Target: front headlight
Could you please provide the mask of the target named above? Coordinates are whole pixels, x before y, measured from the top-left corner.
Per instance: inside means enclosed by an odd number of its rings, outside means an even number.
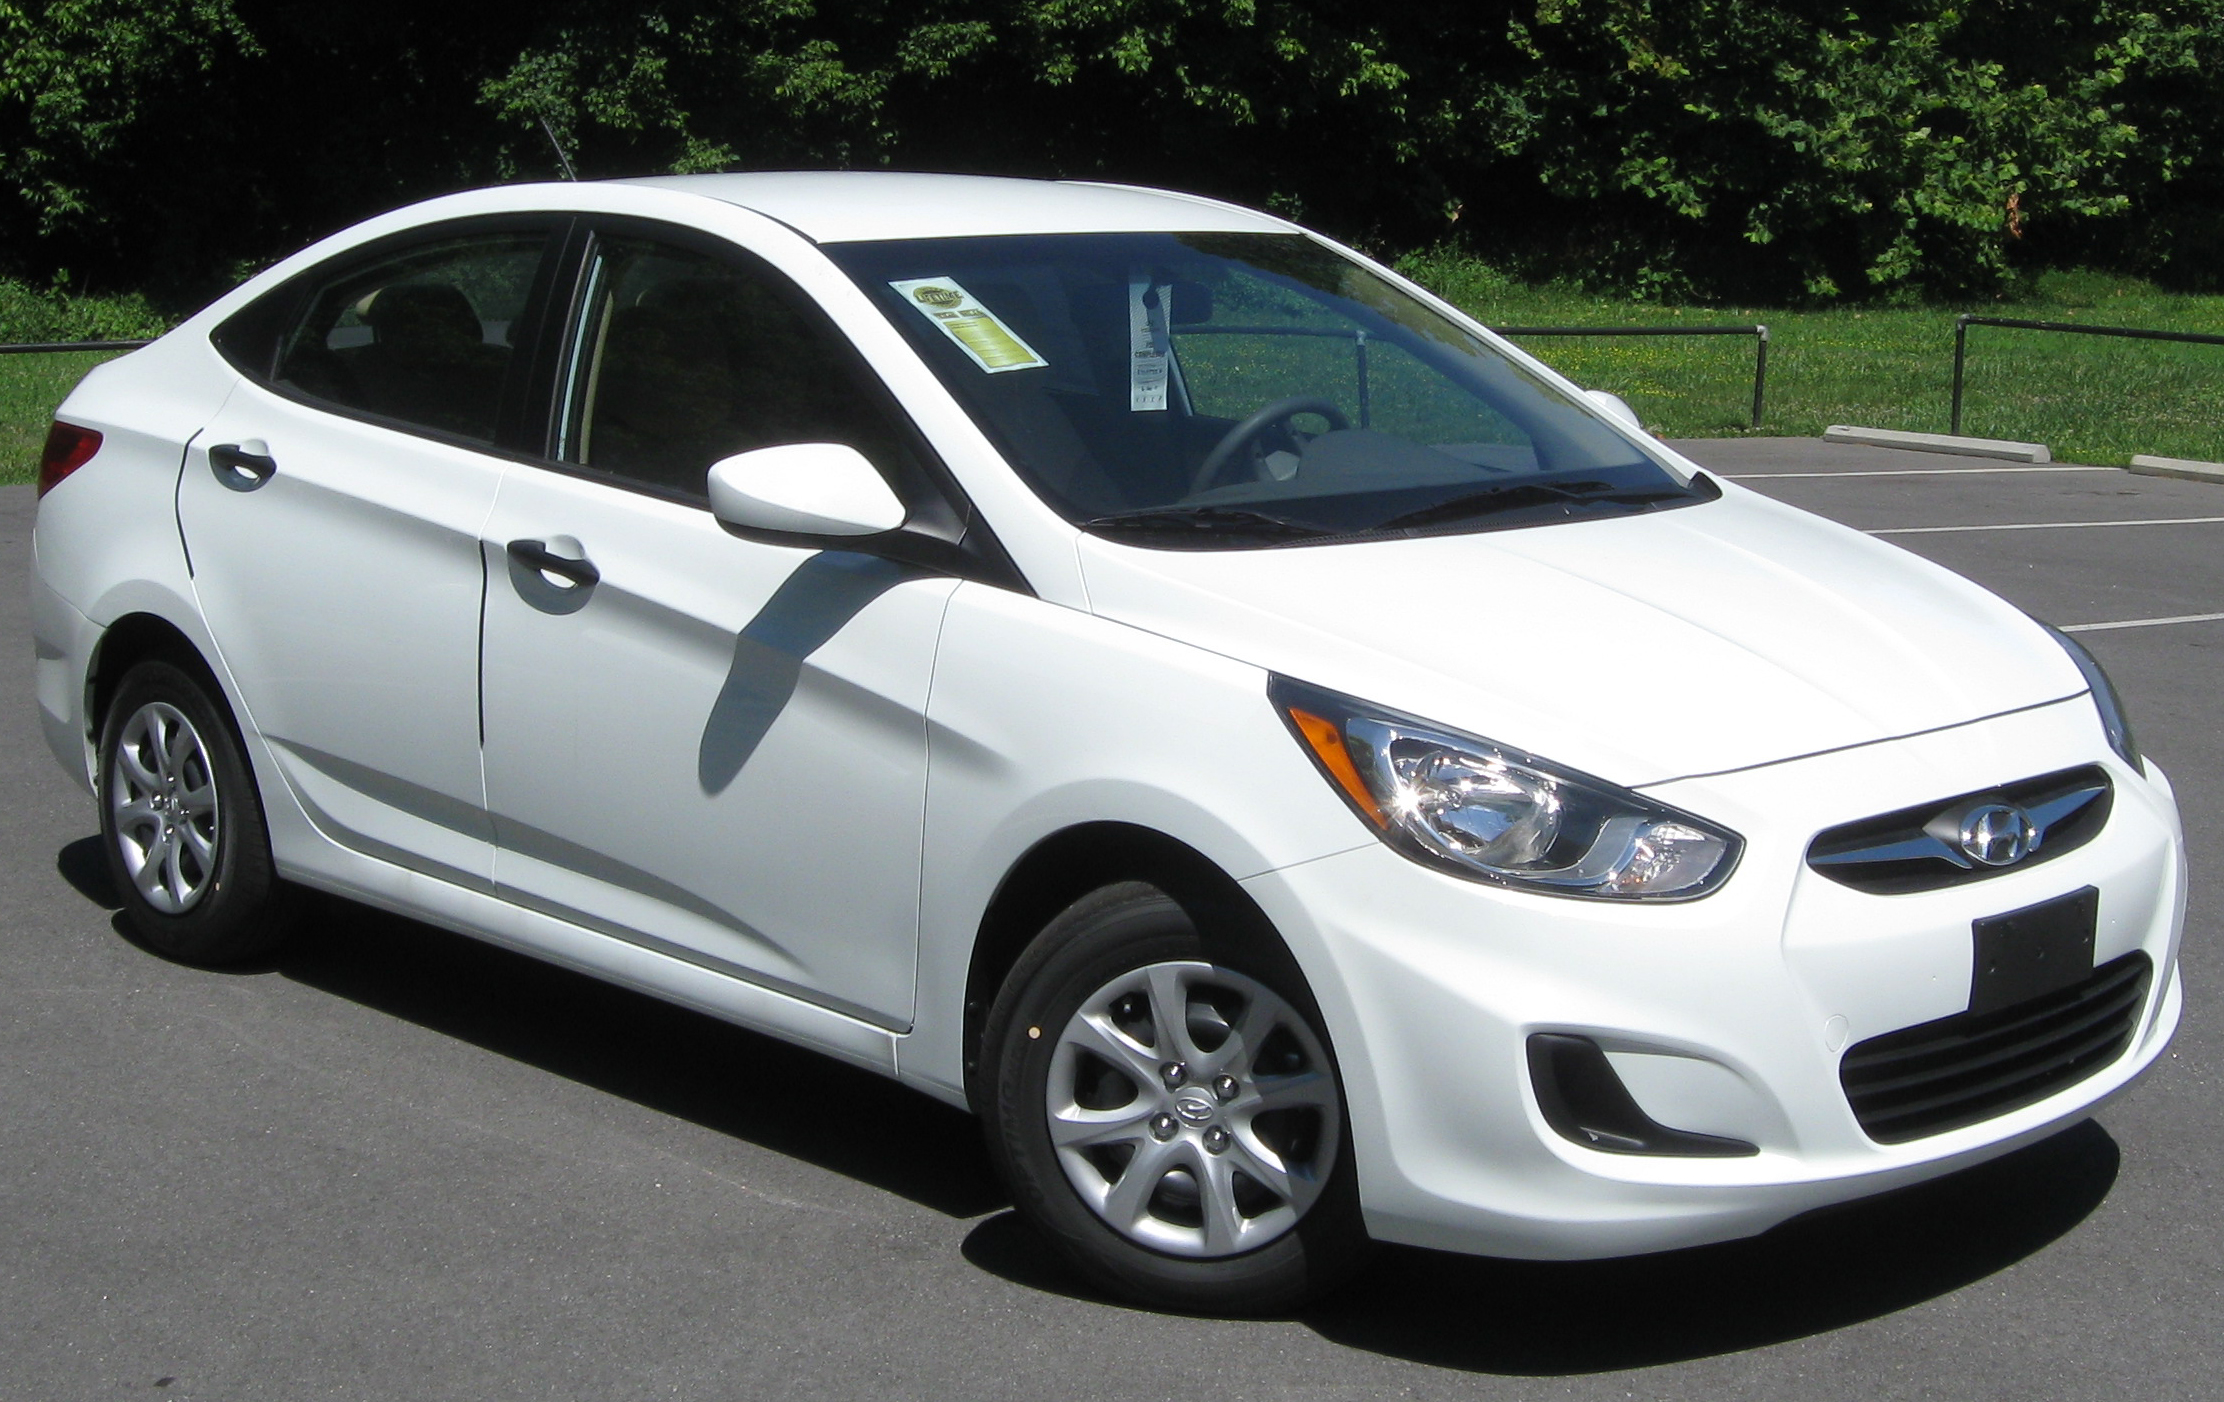
[[[1626,789],[1546,763],[1526,753],[1277,676],[1270,682],[1269,697],[1326,777],[1385,841],[1409,857],[1473,879],[1554,895],[1630,899],[1693,899],[1715,890],[1733,870],[1743,842],[1733,833]]]
[[[2080,670],[2089,688],[2110,746],[2137,772],[2144,772],[2139,750],[2119,694],[2095,657],[2073,637],[2052,625],[2041,622],[2041,626],[2060,644]]]

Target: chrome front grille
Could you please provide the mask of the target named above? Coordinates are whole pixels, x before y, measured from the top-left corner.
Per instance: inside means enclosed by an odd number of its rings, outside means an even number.
[[[1816,872],[1832,880],[1872,894],[1895,894],[1933,890],[1977,880],[2048,860],[2087,843],[2106,824],[2113,788],[2104,769],[2086,765],[1975,793],[1916,806],[1827,829],[1811,842],[1806,861]],[[2029,825],[2017,836],[2027,850],[2007,862],[1991,863],[1965,843],[1971,816],[2004,809],[2026,816]]]

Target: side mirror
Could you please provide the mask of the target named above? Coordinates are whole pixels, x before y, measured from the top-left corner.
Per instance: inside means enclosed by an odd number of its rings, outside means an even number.
[[[907,513],[902,502],[870,462],[854,448],[842,444],[814,443],[770,447],[746,452],[719,461],[709,468],[708,487],[712,514],[720,522],[743,529],[810,535],[850,537],[880,534],[903,525]]]
[[[1635,411],[1621,398],[1612,392],[1596,389],[1585,390],[1586,396],[1599,408],[1619,423],[1638,433],[1644,432],[1642,423]]]

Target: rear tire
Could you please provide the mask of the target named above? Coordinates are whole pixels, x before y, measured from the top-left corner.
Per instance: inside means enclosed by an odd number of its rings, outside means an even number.
[[[1014,967],[983,1028],[988,1145],[1020,1209],[1096,1286],[1147,1305],[1211,1314],[1285,1313],[1331,1288],[1363,1259],[1367,1250],[1341,1085],[1314,1001],[1279,943],[1209,939],[1177,902],[1152,886],[1127,882],[1091,893],[1051,921]]]
[[[129,925],[145,944],[168,957],[194,964],[222,966],[274,953],[290,932],[299,907],[299,893],[277,876],[257,789],[227,710],[202,680],[167,660],[136,663],[123,677],[109,706],[97,756],[103,855]]]

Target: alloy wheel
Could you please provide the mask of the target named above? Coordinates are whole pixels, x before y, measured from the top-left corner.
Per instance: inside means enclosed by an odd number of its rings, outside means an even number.
[[[1293,1230],[1329,1181],[1341,1132],[1339,1094],[1328,1057],[1314,1031],[1287,1001],[1253,979],[1206,962],[1158,962],[1115,977],[1085,1000],[1057,1036],[1045,1093],[1050,1141],[1069,1183],[1100,1219],[1128,1240],[1161,1252],[1191,1258],[1223,1258],[1260,1248]]]
[[[219,800],[210,761],[197,730],[180,710],[165,702],[149,701],[131,715],[120,730],[108,787],[115,837],[126,873],[147,905],[164,915],[182,915],[205,897],[216,871],[220,824]]]

